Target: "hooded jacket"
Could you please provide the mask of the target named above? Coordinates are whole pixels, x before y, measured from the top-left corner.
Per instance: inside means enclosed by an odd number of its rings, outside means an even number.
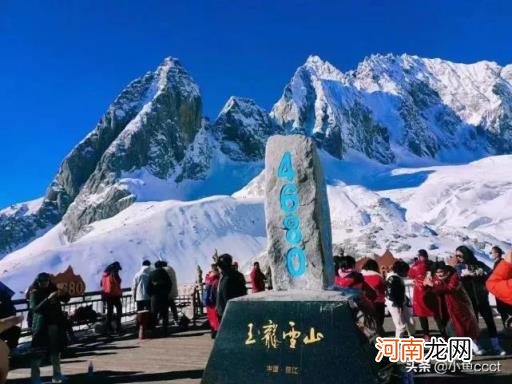
[[[137,273],[134,277],[132,285],[132,294],[135,301],[145,301],[150,300],[150,296],[148,292],[148,287],[151,270],[151,266],[143,266]]]

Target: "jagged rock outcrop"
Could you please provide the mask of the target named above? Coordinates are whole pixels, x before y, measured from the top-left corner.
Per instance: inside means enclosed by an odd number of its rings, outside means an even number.
[[[355,150],[384,163],[390,163],[395,159],[390,147],[389,134],[385,127],[373,119],[371,111],[351,88],[345,75],[328,63],[315,56],[311,56],[296,72],[290,82],[285,88],[283,95],[273,108],[271,115],[279,125],[283,126],[288,133],[302,133],[315,138],[317,144],[337,158],[343,158],[349,149]]]
[[[217,118],[212,129],[221,144],[220,148],[222,152],[235,161],[251,161],[263,159],[265,152],[265,145],[268,137],[281,131],[281,128],[269,117],[268,113],[261,108],[251,99],[245,98],[231,97],[227,102]]]
[[[103,153],[94,170],[63,218],[67,236],[73,240],[87,224],[110,217],[124,209],[136,200],[136,196],[119,181],[125,173],[135,170],[145,169],[149,174],[164,180],[173,173],[185,157],[187,148],[194,140],[201,127],[202,121],[201,99],[199,89],[177,59],[167,58],[151,77],[151,83],[143,100],[144,104],[140,111],[134,116]]]

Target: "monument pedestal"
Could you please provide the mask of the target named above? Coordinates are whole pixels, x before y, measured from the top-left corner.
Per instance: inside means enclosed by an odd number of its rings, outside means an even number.
[[[270,291],[243,297],[229,301],[222,323],[201,382],[203,384],[266,384],[309,383],[334,384],[344,383],[357,384],[366,384],[377,383],[376,366],[368,342],[355,325],[352,309],[350,303],[352,298],[336,291],[313,291],[302,290],[276,292]]]

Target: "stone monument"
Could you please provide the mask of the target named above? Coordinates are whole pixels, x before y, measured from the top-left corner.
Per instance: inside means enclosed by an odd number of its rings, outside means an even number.
[[[323,290],[332,285],[334,273],[332,249],[330,214],[325,183],[320,161],[313,140],[301,135],[280,136],[276,135],[269,138],[267,143],[265,160],[266,168],[265,208],[268,245],[268,255],[273,273],[273,285],[276,290],[304,289]]]
[[[340,292],[328,289],[334,277],[329,210],[325,184],[320,162],[313,140],[301,135],[273,136],[268,140],[265,161],[266,191],[265,202],[268,254],[271,267],[274,290],[229,300],[201,384],[266,384],[311,383],[334,384],[344,383],[357,384],[377,384],[376,370],[368,342],[355,325],[353,306],[358,297],[355,291]]]

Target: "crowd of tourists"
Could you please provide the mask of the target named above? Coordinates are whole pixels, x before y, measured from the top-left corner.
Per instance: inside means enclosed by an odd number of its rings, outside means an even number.
[[[70,300],[69,294],[59,289],[51,280],[51,276],[44,272],[37,276],[25,293],[29,308],[27,322],[32,331],[31,350],[31,379],[33,384],[41,384],[40,366],[43,360],[49,359],[53,369],[52,383],[62,383],[66,381],[66,377],[62,375],[60,359],[65,346],[75,339],[71,322],[67,314],[62,310],[62,304]],[[176,300],[178,296],[178,283],[175,270],[164,260],[157,261],[152,265],[149,260],[143,260],[140,269],[132,279],[131,292],[137,311],[137,325],[140,330],[139,337],[144,337],[149,333],[154,337],[160,334],[167,337],[169,330],[169,313],[171,313],[175,324],[183,327],[186,322],[186,316],[179,316]],[[219,326],[228,300],[247,294],[245,276],[238,271],[238,265],[228,253],[215,257],[215,262],[206,277],[203,299],[214,338]],[[122,268],[119,262],[114,262],[105,268],[100,280],[101,297],[106,315],[100,331],[106,336],[122,335],[123,297],[122,281],[120,273]],[[16,309],[12,301],[13,291],[0,282],[0,337],[4,342],[0,342],[0,384],[4,383],[7,377],[9,349],[16,348],[22,330],[18,325],[23,321],[23,317],[16,314]],[[270,279],[269,275],[264,275],[259,268],[259,264],[255,262],[251,277],[253,293],[265,290],[265,281]],[[163,325],[158,329],[160,321]]]
[[[375,328],[377,335],[384,336],[385,332],[383,326],[386,308],[394,324],[396,337],[416,336],[415,316],[417,318],[425,341],[431,339],[429,319],[433,319],[441,337],[445,338],[454,336],[471,338],[473,353],[478,356],[485,353],[479,343],[480,330],[478,319],[482,318],[485,324],[493,353],[503,356],[507,353],[501,346],[494,317],[489,301],[489,292],[495,295],[497,308],[505,329],[512,328],[512,250],[504,258],[504,252],[497,246],[493,247],[491,253],[494,263],[493,270],[478,260],[470,248],[462,245],[455,250],[456,265],[452,266],[442,261],[433,262],[425,249],[419,250],[412,265],[397,259],[388,273],[381,273],[377,261],[370,259],[362,266],[361,272],[357,271],[355,258],[348,256],[335,257],[336,268],[335,285],[342,288],[351,288],[359,290],[361,306],[365,313],[370,313],[375,321]],[[404,278],[412,280],[412,297],[407,296]]]
[[[460,246],[455,251],[456,264],[452,266],[442,261],[432,261],[426,250],[419,250],[411,266],[403,260],[396,260],[389,271],[382,272],[376,260],[367,259],[360,271],[356,270],[356,259],[344,255],[335,257],[335,286],[339,288],[357,290],[361,310],[372,317],[376,335],[385,336],[384,321],[387,312],[393,321],[395,337],[416,336],[416,317],[423,339],[431,339],[430,318],[435,322],[440,337],[471,337],[473,353],[481,356],[484,352],[479,343],[480,331],[478,317],[483,318],[494,354],[506,355],[501,346],[494,317],[489,301],[489,292],[496,296],[496,308],[506,329],[512,329],[512,250],[505,256],[500,247],[493,247],[491,253],[494,264],[492,269],[477,259],[470,247]],[[52,383],[62,383],[65,379],[61,372],[60,356],[68,341],[74,337],[70,320],[62,309],[62,303],[69,301],[69,295],[53,284],[49,273],[39,273],[25,294],[29,305],[28,323],[32,330],[31,376],[33,384],[41,383],[40,366],[43,358],[49,358],[53,368]],[[155,337],[161,320],[160,335],[168,336],[170,313],[176,325],[180,323],[176,302],[178,295],[178,284],[175,270],[164,260],[153,263],[145,259],[132,281],[131,294],[136,304],[139,337],[145,337],[146,331]],[[216,255],[204,280],[202,301],[206,310],[212,338],[216,336],[229,300],[247,294],[246,278],[238,269],[238,265],[229,254]],[[118,261],[106,266],[100,281],[102,299],[106,313],[103,332],[107,337],[123,333],[121,318],[123,309],[122,300],[123,293],[120,272],[122,268]],[[0,384],[5,382],[8,368],[2,369],[2,356],[17,345],[21,330],[17,325],[24,319],[17,315],[11,299],[13,292],[0,283],[0,338],[6,342],[0,345]],[[264,274],[257,261],[248,275],[253,294],[273,288],[270,267]],[[412,293],[408,294],[405,279],[412,281]]]

